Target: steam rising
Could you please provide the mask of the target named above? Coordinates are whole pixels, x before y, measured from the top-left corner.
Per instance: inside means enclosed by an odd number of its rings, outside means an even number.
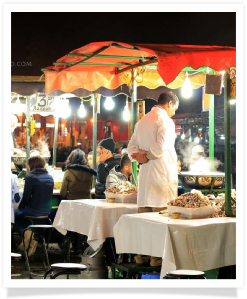
[[[216,172],[220,165],[223,165],[223,163],[215,158],[213,162],[208,158],[204,152],[201,156],[203,156],[197,160],[197,159],[193,158],[192,153],[192,149],[195,145],[192,143],[187,143],[182,141],[178,144],[177,148],[178,158],[180,157],[183,162],[183,166],[190,171],[197,172],[210,172],[211,169]]]

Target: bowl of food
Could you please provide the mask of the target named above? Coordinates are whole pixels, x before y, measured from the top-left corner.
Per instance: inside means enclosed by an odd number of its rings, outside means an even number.
[[[222,188],[224,187],[225,179],[225,173],[219,172],[194,172],[191,171],[187,172],[180,172],[178,175],[179,180],[182,185],[183,186],[187,188],[194,189],[192,188],[199,189],[210,189],[213,184],[213,188],[218,189]]]
[[[110,203],[114,203],[115,199],[116,198],[107,198],[107,201]]]
[[[173,218],[175,219],[179,219],[181,215],[181,213],[179,212],[176,212],[172,213]]]

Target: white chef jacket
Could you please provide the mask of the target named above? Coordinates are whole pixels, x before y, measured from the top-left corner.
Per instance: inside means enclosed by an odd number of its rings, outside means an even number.
[[[128,146],[128,154],[130,159],[134,161],[131,157],[132,153],[137,153],[139,148],[146,151],[150,151],[157,159],[148,161],[148,162],[140,166],[138,185],[137,203],[138,207],[166,207],[168,201],[174,199],[177,195],[178,178],[177,173],[177,155],[174,147],[176,135],[175,132],[175,125],[172,119],[168,115],[165,109],[155,105],[149,113],[148,113],[136,124],[135,129]]]
[[[15,203],[14,199],[14,195],[17,193],[19,193],[19,184],[18,180],[17,175],[11,174],[11,223],[14,223],[14,209],[13,204]]]

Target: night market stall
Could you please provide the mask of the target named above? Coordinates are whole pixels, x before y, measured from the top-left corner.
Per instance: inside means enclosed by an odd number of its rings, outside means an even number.
[[[164,87],[172,89],[183,86],[184,91],[189,97],[192,88],[198,88],[205,85],[205,100],[208,96],[209,106],[209,159],[214,160],[214,94],[218,94],[224,81],[225,121],[225,212],[226,216],[232,216],[232,202],[235,202],[231,193],[230,146],[230,84],[234,85],[236,61],[236,49],[228,47],[208,46],[170,45],[128,44],[113,42],[100,42],[92,43],[71,52],[54,62],[54,66],[41,69],[45,72],[46,94],[54,96],[60,96],[65,93],[71,93],[82,98],[93,94],[93,135],[94,167],[96,167],[97,125],[97,114],[101,95],[109,97],[122,93],[131,97],[132,133],[137,120],[138,100],[147,97],[156,99]],[[172,226],[176,232],[177,222],[166,215],[153,213],[151,218],[145,214],[141,215],[137,214],[130,216],[127,210],[125,214],[119,215],[119,221],[114,225],[108,226],[108,218],[99,225],[110,227],[110,234],[95,236],[90,241],[100,241],[104,238],[111,237],[114,233],[117,253],[136,252],[163,257],[162,275],[175,268],[185,267],[197,270],[210,270],[203,264],[182,263],[190,257],[185,254],[179,261],[175,251],[180,249],[171,245],[174,240],[170,230]],[[227,247],[226,258],[219,263],[208,263],[209,268],[220,267],[234,264],[236,256],[236,222],[234,218],[208,219],[202,220],[194,219],[187,221],[184,214],[184,219],[179,220],[185,228],[193,226],[199,235],[203,235],[206,230],[216,227],[216,238],[220,235],[215,259],[222,253],[218,248]],[[141,249],[141,244],[156,244],[156,239],[149,240],[137,238],[134,230],[122,228],[131,225],[131,220],[142,223],[137,226],[147,225],[147,231],[153,231],[152,223],[163,223],[165,233],[157,252],[150,251],[150,246],[145,246]],[[61,203],[53,226],[65,234],[68,229],[74,230],[75,226],[80,227],[75,221],[68,223],[65,219],[66,210]],[[84,200],[78,200],[70,207],[71,217],[76,217],[74,204],[93,206]],[[110,200],[95,203],[99,210],[92,207],[95,213],[103,213],[103,205],[110,205]],[[230,236],[227,244],[222,244],[224,232],[219,228],[224,228]],[[133,162],[133,184],[137,181],[136,164]],[[200,200],[209,201],[199,190],[196,195]],[[204,216],[188,217],[189,218],[204,218],[214,214],[212,212]],[[215,179],[210,179],[210,187],[215,186]],[[192,246],[188,250],[201,250]],[[80,233],[90,233],[76,229]],[[210,255],[210,251],[204,248],[206,253]],[[213,178],[213,168],[210,172]],[[207,255],[204,254],[203,258],[207,259]],[[202,206],[207,209],[208,204]],[[122,242],[127,239],[131,242]],[[177,205],[172,202],[170,206]],[[185,195],[190,197],[194,195]]]

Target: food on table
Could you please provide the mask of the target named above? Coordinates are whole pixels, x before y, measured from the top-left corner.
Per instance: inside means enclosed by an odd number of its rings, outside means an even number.
[[[179,196],[174,200],[172,200],[166,204],[170,206],[175,206],[187,208],[197,208],[211,206],[213,205],[210,200],[199,191],[194,189],[190,192],[186,193]]]
[[[62,182],[60,181],[58,182],[54,182],[54,189],[59,189],[59,191],[62,185]]]
[[[213,218],[226,217],[225,212],[226,211],[221,211],[223,210],[219,207],[216,207],[215,209],[215,213],[207,217],[209,218]]]
[[[116,200],[113,198],[109,198],[106,200],[110,203],[112,203]]]
[[[168,214],[168,210],[166,209],[161,211],[160,210],[159,214]]]
[[[124,182],[117,184],[113,187],[106,189],[105,193],[123,194],[130,194],[137,193],[137,188],[129,182]]]
[[[173,212],[175,213],[172,213],[173,218],[175,219],[179,219],[181,215],[181,213],[177,212]]]

